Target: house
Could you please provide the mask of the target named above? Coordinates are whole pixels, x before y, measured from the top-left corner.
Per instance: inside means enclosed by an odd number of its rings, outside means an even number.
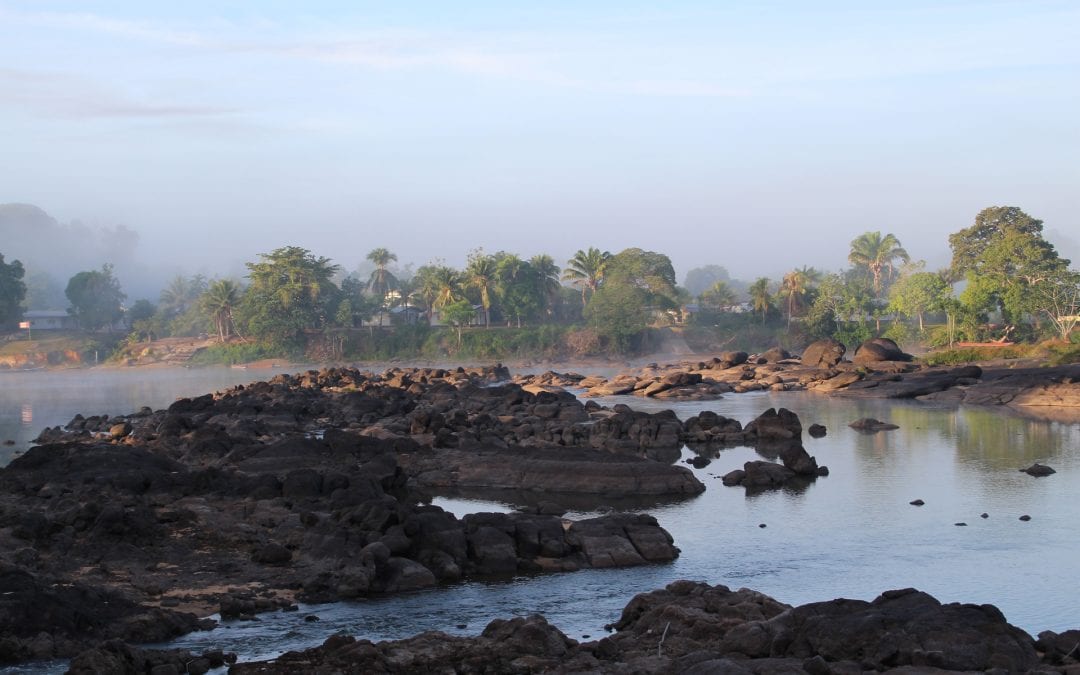
[[[77,329],[77,323],[74,317],[64,310],[27,310],[23,315],[21,322],[29,322],[30,326],[30,330],[73,330]]]

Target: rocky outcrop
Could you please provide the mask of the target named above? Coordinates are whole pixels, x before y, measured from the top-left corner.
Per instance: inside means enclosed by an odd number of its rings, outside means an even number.
[[[638,595],[625,607],[610,636],[583,644],[568,638],[539,615],[494,621],[477,637],[456,637],[433,631],[409,639],[376,643],[338,635],[316,648],[282,655],[272,662],[237,664],[231,673],[335,672],[575,672],[660,674],[665,673],[850,673],[875,672],[1044,672],[1052,668],[1076,668],[1076,631],[1040,634],[1038,641],[1012,625],[992,605],[945,604],[915,589],[887,591],[872,601],[839,599],[792,607],[750,589],[737,589],[679,580],[658,591]]]
[[[121,416],[76,416],[67,427],[42,433],[54,442],[35,447],[0,470],[0,646],[0,662],[67,655],[101,640],[158,641],[202,626],[191,611],[237,618],[290,606],[297,601],[327,601],[414,590],[477,575],[531,573],[666,562],[679,555],[669,535],[649,516],[613,514],[577,523],[542,514],[476,514],[462,520],[428,503],[425,488],[474,486],[600,496],[640,495],[690,496],[705,489],[687,468],[655,462],[646,455],[679,444],[683,426],[672,414],[651,415],[584,405],[563,390],[529,390],[505,382],[505,368],[396,370],[377,375],[346,369],[311,371],[174,402],[168,409]],[[108,652],[95,655],[93,663],[136,657]]]
[[[751,490],[757,490],[784,487],[803,487],[817,477],[828,475],[827,467],[817,465],[816,459],[808,454],[801,442],[802,425],[797,415],[788,409],[768,409],[754,420],[747,424],[743,432],[744,443],[755,447],[759,453],[780,460],[780,464],[769,461],[750,461],[745,463],[742,469],[733,470],[722,477],[723,484],[727,486],[741,486]]]

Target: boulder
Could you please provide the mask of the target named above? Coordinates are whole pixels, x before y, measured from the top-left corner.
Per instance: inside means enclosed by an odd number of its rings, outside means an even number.
[[[801,357],[801,361],[804,366],[819,368],[831,368],[842,360],[846,351],[846,347],[836,339],[827,338],[812,343],[805,348]]]
[[[849,424],[849,427],[867,433],[875,433],[880,431],[893,430],[900,428],[894,424],[880,421],[873,418],[862,418]]]
[[[1022,469],[1019,471],[1035,477],[1045,477],[1057,473],[1054,469],[1048,466],[1036,462],[1028,468]]]
[[[857,347],[853,358],[853,362],[860,365],[891,361],[912,361],[912,356],[903,352],[895,342],[887,338],[873,338],[862,343]]]

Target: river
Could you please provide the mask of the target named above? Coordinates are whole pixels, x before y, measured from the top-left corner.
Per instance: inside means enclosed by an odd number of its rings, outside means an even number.
[[[770,407],[788,407],[807,425],[816,422],[829,428],[824,439],[805,439],[805,448],[832,472],[804,490],[783,490],[754,494],[721,485],[720,476],[759,456],[750,448],[722,449],[709,466],[694,470],[708,490],[692,500],[650,506],[649,510],[672,535],[683,553],[670,565],[523,577],[504,582],[468,582],[390,598],[300,607],[300,612],[267,614],[252,622],[226,622],[213,631],[192,634],[169,644],[198,651],[214,648],[237,652],[242,659],[268,658],[287,650],[315,646],[337,631],[373,640],[402,638],[431,628],[462,635],[478,634],[491,619],[541,612],[573,639],[599,639],[632,596],[682,578],[752,588],[794,605],[845,596],[870,600],[885,589],[916,587],[942,600],[995,604],[1011,622],[1032,633],[1080,627],[1074,589],[1080,574],[1080,499],[1080,423],[1031,420],[998,408],[948,408],[912,402],[842,400],[810,394],[756,392],[711,402],[673,403],[630,398],[599,400],[606,405],[621,401],[643,410],[673,409],[682,419],[708,409],[745,423]],[[24,449],[43,426],[66,423],[76,412],[122,414],[144,405],[163,407],[178,396],[193,395],[269,376],[276,371],[196,369],[161,371],[68,371],[0,374],[0,438],[16,441],[0,450],[0,465]],[[440,497],[436,503],[457,514],[514,508],[512,503]],[[900,429],[869,435],[851,430],[847,424],[864,416],[897,423]],[[1017,470],[1036,461],[1053,466],[1057,474],[1035,479]],[[591,516],[594,512],[572,511],[568,517]],[[915,498],[926,501],[922,507],[908,505]]]

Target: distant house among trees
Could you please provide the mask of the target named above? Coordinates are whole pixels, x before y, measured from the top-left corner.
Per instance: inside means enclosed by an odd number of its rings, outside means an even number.
[[[22,322],[30,322],[30,330],[74,330],[78,328],[77,322],[73,316],[64,310],[30,310],[23,313]]]

